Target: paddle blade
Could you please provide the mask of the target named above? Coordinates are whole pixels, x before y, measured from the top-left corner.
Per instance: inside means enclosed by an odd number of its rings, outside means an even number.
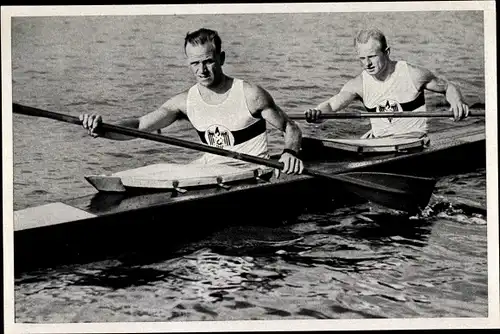
[[[387,173],[363,172],[351,172],[336,176],[341,180],[344,187],[350,191],[370,201],[393,209],[407,212],[411,214],[417,213],[426,207],[429,202],[437,180],[430,178],[419,177]]]

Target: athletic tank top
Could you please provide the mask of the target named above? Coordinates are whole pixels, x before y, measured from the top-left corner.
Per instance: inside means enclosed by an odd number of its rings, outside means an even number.
[[[241,153],[247,154],[264,158],[268,158],[268,146],[266,130],[266,121],[261,118],[255,118],[250,112],[246,103],[243,87],[243,80],[235,78],[227,98],[219,104],[215,105],[208,104],[202,99],[197,84],[189,89],[187,100],[187,116],[190,121],[198,133],[201,140],[204,144]],[[196,162],[205,163],[223,163],[236,160],[212,154],[206,153],[203,157]]]
[[[425,99],[424,92],[417,89],[413,83],[410,76],[408,66],[405,61],[398,61],[392,74],[385,82],[381,82],[375,79],[365,71],[362,72],[363,88],[363,94],[362,98],[365,108],[370,112],[413,112],[426,111]],[[427,133],[427,122],[425,118],[370,118],[372,129],[363,137],[367,138],[372,137],[381,137],[414,133],[418,135],[423,135]]]

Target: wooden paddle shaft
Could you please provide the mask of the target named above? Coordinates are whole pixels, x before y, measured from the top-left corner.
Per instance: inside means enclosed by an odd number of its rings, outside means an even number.
[[[130,128],[105,123],[101,123],[100,127],[104,130],[140,138],[196,150],[236,159],[248,162],[266,166],[282,170],[285,165],[281,162],[227,150],[184,140],[146,132]],[[13,103],[13,112],[16,113],[31,116],[42,117],[82,126],[82,121],[77,117],[48,111],[36,108]],[[328,178],[332,178],[341,180],[341,177],[314,170],[304,169],[303,173],[312,176],[320,176]],[[349,182],[358,183],[354,179]]]
[[[345,119],[368,118],[417,118],[421,117],[430,118],[435,118],[439,117],[444,118],[454,118],[453,114],[440,112],[382,112],[378,113],[372,112],[342,112],[336,113],[321,114],[319,119]],[[288,116],[292,119],[305,120],[305,114],[301,113],[289,113]],[[468,117],[485,117],[485,113],[469,113]]]
[[[210,146],[184,140],[146,132],[126,127],[102,123],[101,122],[100,128],[104,130],[135,137],[154,141],[197,150],[218,155],[267,166],[283,170],[284,164],[280,162],[241,153],[226,150]],[[19,114],[31,116],[47,118],[81,126],[82,122],[78,117],[57,113],[36,108],[13,103],[13,112]]]
[[[285,165],[281,162],[227,150],[206,145],[175,138],[142,131],[126,127],[104,123],[100,123],[100,128],[104,130],[140,138],[196,150],[217,155],[224,156],[248,162],[266,166],[282,170]],[[20,105],[13,102],[13,112],[30,116],[42,117],[82,126],[82,121],[77,117],[48,111],[32,107]],[[323,173],[315,170],[311,171],[304,169],[303,173],[313,176],[320,176],[332,178],[332,174]]]

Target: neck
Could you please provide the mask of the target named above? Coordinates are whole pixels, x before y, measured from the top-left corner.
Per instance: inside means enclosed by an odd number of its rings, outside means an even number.
[[[396,62],[391,60],[389,60],[386,65],[384,69],[374,76],[377,80],[381,81],[385,81],[394,71]]]

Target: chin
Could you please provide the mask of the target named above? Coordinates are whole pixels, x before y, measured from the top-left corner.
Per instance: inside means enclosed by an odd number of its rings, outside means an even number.
[[[214,83],[214,81],[212,80],[202,80],[198,82],[199,84],[203,86],[208,87],[212,86]]]

